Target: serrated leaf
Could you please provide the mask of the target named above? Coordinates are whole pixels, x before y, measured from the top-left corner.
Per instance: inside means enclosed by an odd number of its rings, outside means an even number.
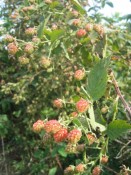
[[[107,79],[107,72],[106,67],[105,67],[103,62],[101,60],[100,62],[96,64],[89,74],[88,79],[88,81],[87,90],[90,96],[94,101],[99,99],[100,98],[104,95],[106,89]]]
[[[113,121],[108,125],[106,133],[107,133],[108,137],[112,140],[116,139],[126,132],[130,130],[131,130],[131,124],[128,123],[124,120],[117,120]]]
[[[57,167],[52,167],[54,168],[51,168],[48,175],[55,175],[56,171],[57,171]]]

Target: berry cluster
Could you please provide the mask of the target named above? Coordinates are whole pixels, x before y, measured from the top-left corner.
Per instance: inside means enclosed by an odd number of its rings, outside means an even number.
[[[63,103],[61,99],[55,99],[53,102],[53,106],[59,109],[63,107]]]
[[[62,125],[56,120],[50,120],[46,122],[44,128],[47,133],[53,133],[54,134],[59,131],[62,127]]]
[[[84,172],[86,167],[83,163],[81,163],[75,166],[71,166],[73,165],[68,166],[64,171],[64,175],[74,175],[80,173],[80,174]]]
[[[87,111],[89,109],[90,105],[88,101],[84,99],[80,99],[76,104],[76,109],[79,113],[83,113]]]
[[[90,146],[91,145],[97,140],[95,139],[97,139],[94,133],[87,133],[86,135]]]
[[[28,28],[25,30],[25,34],[31,36],[35,34],[36,34],[36,29],[34,28]]]
[[[26,44],[24,49],[25,53],[30,54],[34,51],[34,47],[32,43],[28,43]]]
[[[41,120],[36,121],[33,125],[33,131],[38,133],[44,129],[44,122]]]
[[[40,132],[43,128],[46,132],[47,133],[53,134],[54,140],[57,142],[61,142],[66,139],[67,139],[68,142],[72,144],[76,144],[80,139],[82,135],[81,131],[77,129],[75,129],[71,130],[68,134],[68,130],[62,126],[59,122],[60,121],[54,120],[50,120],[44,123],[42,120],[39,120],[33,124],[33,130],[36,132]]]
[[[82,135],[81,131],[77,129],[74,129],[70,131],[67,137],[68,141],[73,144],[76,144],[80,139]]]
[[[79,81],[83,79],[85,76],[85,71],[83,70],[76,70],[74,74],[74,78]]]
[[[45,57],[42,57],[40,61],[40,63],[41,67],[48,68],[50,66],[51,62],[51,60]]]
[[[8,34],[8,35],[5,36],[5,41],[10,43],[11,42],[15,41],[14,40],[14,37]]]
[[[80,29],[76,32],[76,36],[79,38],[85,37],[87,33],[88,32],[92,32],[94,28],[94,32],[95,31],[101,36],[103,36],[105,32],[103,26],[99,24],[94,24],[94,25],[91,23],[87,23],[84,28]],[[80,24],[80,20],[79,19],[75,19],[73,22],[74,27],[75,26],[78,26]]]
[[[8,44],[7,48],[8,52],[10,55],[14,55],[18,52],[18,48],[15,43],[11,43],[9,44]]]

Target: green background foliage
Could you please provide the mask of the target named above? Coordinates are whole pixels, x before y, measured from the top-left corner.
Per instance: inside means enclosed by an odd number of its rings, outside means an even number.
[[[76,166],[83,161],[88,167],[83,174],[91,174],[93,167],[99,164],[102,166],[102,175],[109,175],[114,172],[120,172],[122,163],[128,168],[131,161],[129,141],[130,137],[130,117],[117,94],[110,73],[111,68],[117,81],[122,94],[128,104],[131,96],[130,91],[130,71],[131,42],[130,31],[130,15],[122,17],[118,15],[108,18],[99,13],[99,9],[104,8],[106,4],[113,7],[112,2],[104,0],[99,1],[95,0],[95,6],[90,8],[86,11],[83,6],[83,1],[72,0],[70,1],[64,1],[56,0],[49,4],[42,0],[20,0],[18,1],[6,1],[3,7],[1,7],[1,16],[3,20],[1,27],[0,35],[2,36],[0,44],[0,119],[0,134],[1,138],[0,157],[0,174],[7,175],[7,174],[14,175],[60,175],[64,174],[64,169],[70,165]],[[80,144],[85,144],[86,151],[78,154],[69,154],[65,151],[67,143],[63,142],[56,144],[52,139],[50,143],[45,143],[45,130],[38,134],[33,132],[32,125],[39,119],[45,120],[55,119],[61,121],[63,125],[68,126],[70,130],[74,127],[81,128],[83,135]],[[76,110],[75,105],[80,98],[89,99],[91,107],[89,111],[83,114],[79,114],[78,118],[70,119],[70,113]],[[104,36],[95,30],[90,31],[82,38],[77,37],[76,33],[79,29],[84,28],[87,23],[103,25],[105,32]],[[19,49],[15,56],[8,54],[7,46],[8,42],[4,39],[7,33],[14,37]],[[88,140],[85,136],[87,132],[93,132],[99,140],[91,147]],[[24,31],[29,27],[34,27],[37,32],[36,36],[37,42],[32,41],[33,36],[27,36]],[[85,78],[81,81],[74,80],[74,72],[79,69],[85,70]],[[57,98],[61,98],[65,106],[61,109],[56,109],[53,105],[53,100]],[[100,164],[100,159],[102,154],[106,154],[110,157],[107,167]],[[33,44],[34,50],[30,55],[24,52],[25,45],[29,42]],[[41,57],[50,58],[51,64],[47,68],[41,65]],[[23,64],[18,60],[22,55],[29,60],[29,64]],[[81,21],[80,25],[74,27],[73,22],[77,18]],[[33,10],[23,10],[23,8],[32,6]],[[73,15],[72,10],[78,11],[78,16]],[[12,19],[11,15],[16,14],[16,18]],[[89,156],[89,165],[85,158]],[[56,29],[52,28],[55,24]]]

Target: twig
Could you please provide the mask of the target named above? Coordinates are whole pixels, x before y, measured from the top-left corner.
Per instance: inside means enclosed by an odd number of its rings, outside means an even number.
[[[2,147],[3,157],[3,161],[5,165],[5,174],[8,175],[8,170],[6,161],[5,150],[4,141],[3,137],[1,137]]]
[[[131,142],[131,140],[129,140],[121,149],[120,151],[115,158],[118,159],[120,159],[122,157],[123,151],[126,147],[127,149],[127,147]]]
[[[103,166],[103,167],[117,175],[118,175],[118,173],[109,167],[108,167],[104,165]]]
[[[127,120],[129,120],[130,122],[131,118],[131,108],[126,101],[121,93],[120,89],[119,88],[118,84],[116,80],[112,70],[111,69],[111,74],[110,74],[112,78],[112,81],[113,83],[117,94],[121,100],[126,110],[128,111],[129,115],[129,116],[126,115]]]
[[[58,154],[56,157],[56,161],[59,166],[62,171],[63,169],[61,163],[59,159]]]
[[[121,144],[124,145],[126,144],[117,139],[115,139],[116,142]]]

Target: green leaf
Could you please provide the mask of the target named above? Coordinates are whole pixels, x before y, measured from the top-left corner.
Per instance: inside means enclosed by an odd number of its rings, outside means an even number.
[[[100,98],[104,95],[106,89],[107,79],[107,71],[103,61],[100,61],[100,62],[96,64],[89,74],[88,79],[88,81],[87,90],[90,96],[94,101],[99,99]]]
[[[102,0],[101,3],[103,9],[105,6],[105,2],[106,4],[105,0]]]
[[[88,111],[90,118],[90,122],[93,129],[95,129],[95,119],[94,112],[92,104]]]
[[[54,41],[60,37],[64,34],[64,30],[59,29],[57,30],[52,31],[51,36],[51,41],[53,42]]]
[[[3,123],[8,122],[8,118],[6,114],[1,114],[0,117],[0,123]]]
[[[44,29],[49,20],[51,16],[51,14],[45,19],[43,16],[43,20],[38,28],[38,32],[36,33],[38,33],[38,37],[41,38],[43,34]]]
[[[105,131],[106,130],[105,126],[95,121],[94,121],[91,119],[84,116],[80,116],[79,119],[79,120],[81,123],[83,127],[86,131],[87,133],[89,128],[90,128],[89,125],[91,125],[91,126],[95,131],[97,127],[99,127],[101,132]]]
[[[57,1],[53,1],[50,5],[50,8],[53,9],[59,6],[61,4]]]
[[[71,0],[72,4],[74,4],[79,13],[83,14],[87,13],[86,12],[83,7],[82,7],[78,1],[79,0]]]
[[[59,154],[63,157],[67,157],[67,151],[66,153],[65,148],[60,148],[58,151]]]
[[[95,116],[94,113],[93,106],[91,106],[88,111],[89,113],[90,119],[88,119],[91,125],[94,130],[98,127],[100,130],[102,132],[106,130],[105,126],[103,124],[96,122]]]
[[[108,126],[107,129],[106,133],[107,132],[108,137],[112,140],[116,139],[117,138],[123,134],[124,133],[130,130],[131,130],[131,124],[128,123],[124,120],[114,120],[116,121],[112,121]]]
[[[82,125],[80,121],[77,119],[73,119],[73,123],[79,127]]]
[[[63,42],[61,44],[61,48],[62,48],[65,54],[66,58],[70,60],[70,58],[66,48]]]
[[[114,7],[113,3],[109,1],[110,2],[106,2],[106,4],[113,8]]]
[[[55,168],[51,168],[48,175],[55,175],[56,171],[57,171],[57,167],[53,167]]]

